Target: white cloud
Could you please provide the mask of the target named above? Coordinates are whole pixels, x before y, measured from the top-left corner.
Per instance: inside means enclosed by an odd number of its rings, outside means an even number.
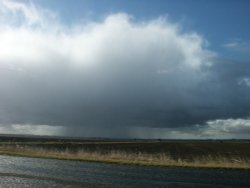
[[[250,119],[243,119],[241,118],[235,119],[229,118],[231,119],[219,119],[215,120],[207,121],[205,125],[199,126],[198,126],[200,129],[200,134],[208,138],[249,138],[250,134]]]
[[[250,87],[250,78],[241,78],[238,82],[239,85],[244,85],[242,86]]]
[[[230,42],[224,44],[223,46],[227,49],[231,50],[245,53],[250,51],[250,44],[239,39],[233,39],[235,40],[231,40]]]
[[[31,2],[28,4],[23,3],[19,1],[9,0],[2,0],[0,3],[0,16],[1,14],[0,20],[4,27],[14,26],[21,27],[30,27],[30,28],[34,27],[38,27],[41,29],[51,26],[51,19],[52,19],[54,23],[58,21],[57,19],[57,15],[51,11],[47,9],[41,8],[37,6],[36,6]]]
[[[197,33],[183,32],[178,25],[170,22],[165,18],[158,18],[143,22],[136,21],[125,13],[111,14],[99,22],[88,21],[84,24],[76,24],[72,26],[65,25],[58,20],[58,16],[53,12],[34,5],[13,1],[1,1],[0,6],[0,42],[0,99],[2,103],[0,107],[0,122],[20,126],[12,128],[19,133],[23,126],[27,130],[27,125],[38,125],[34,131],[37,133],[42,130],[39,125],[57,125],[70,126],[79,125],[89,127],[94,125],[97,127],[103,124],[134,126],[168,126],[166,122],[171,122],[179,111],[187,120],[190,116],[186,116],[193,106],[201,104],[198,98],[192,93],[206,76],[206,72],[203,70],[204,66],[211,66],[210,60],[215,54],[206,49],[206,40]]]
[[[104,127],[97,129],[94,127],[75,127],[75,129],[70,129],[69,127],[50,125],[38,125],[20,124],[16,124],[8,125],[0,124],[0,130],[1,134],[21,134],[57,136],[75,136],[79,137],[83,136],[102,137],[128,138],[149,139],[248,139],[250,135],[250,119],[222,119],[207,121],[205,125],[197,125],[196,127],[164,128],[140,127],[108,127]],[[66,131],[69,134],[65,134]]]
[[[84,25],[77,25],[70,27],[61,24],[52,16],[43,14],[44,10],[38,8],[32,4],[27,5],[23,3],[12,1],[4,1],[0,4],[2,13],[5,17],[4,21],[1,19],[0,28],[0,38],[1,42],[0,47],[1,52],[0,61],[6,63],[12,62],[26,64],[28,63],[33,64],[40,62],[42,64],[50,64],[54,63],[51,57],[56,56],[63,59],[69,63],[88,64],[92,64],[96,63],[101,64],[111,61],[117,60],[117,63],[125,63],[124,61],[118,62],[125,58],[126,63],[136,63],[134,58],[138,58],[140,62],[144,61],[147,63],[152,60],[157,56],[159,61],[150,63],[158,64],[159,69],[170,68],[177,68],[184,66],[195,68],[199,67],[207,57],[211,54],[203,48],[204,40],[197,33],[181,33],[177,25],[168,22],[166,19],[162,18],[143,23],[134,23],[130,17],[126,13],[121,13],[110,15],[101,23],[90,22]],[[20,21],[20,25],[12,25],[8,18],[18,20],[19,15],[23,15],[24,19]],[[45,29],[40,27],[44,22],[49,23]]]
[[[44,135],[51,136],[55,135],[60,136],[62,133],[62,127],[60,126],[39,125],[33,126],[35,125],[23,124],[18,124],[6,125],[0,124],[0,130],[1,134],[17,134],[34,135]]]

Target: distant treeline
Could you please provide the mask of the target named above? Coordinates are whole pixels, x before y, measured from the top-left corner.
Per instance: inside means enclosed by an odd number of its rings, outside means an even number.
[[[111,141],[115,142],[119,141],[124,142],[142,142],[140,141],[149,142],[155,141],[160,142],[172,142],[170,141],[177,142],[181,142],[186,141],[191,142],[189,141],[205,142],[209,141],[214,142],[232,142],[230,141],[239,142],[250,142],[250,139],[199,139],[201,140],[193,139],[146,139],[128,138],[130,139],[118,138],[103,138],[93,137],[89,138],[73,137],[51,136],[46,136],[26,135],[18,135],[0,134],[0,142],[99,142],[101,141],[106,142],[111,142]]]

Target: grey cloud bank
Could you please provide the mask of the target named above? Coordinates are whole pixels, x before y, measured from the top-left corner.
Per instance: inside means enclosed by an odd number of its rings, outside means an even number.
[[[250,109],[249,92],[250,66],[248,62],[238,62],[220,59],[214,52],[208,50],[206,40],[198,34],[183,32],[178,24],[171,23],[165,18],[159,18],[145,22],[139,22],[125,13],[120,13],[109,15],[100,22],[90,22],[68,26],[61,24],[56,14],[51,11],[14,1],[1,1],[0,6],[0,12],[5,18],[0,20],[0,119],[0,131],[11,133],[22,133],[29,129],[31,134],[47,134],[54,135],[120,137],[156,138],[201,138],[212,137],[213,130],[218,131],[216,137],[235,137],[240,138],[249,136],[248,120]],[[226,131],[222,131],[221,127],[227,127]],[[220,119],[224,124],[217,123]]]

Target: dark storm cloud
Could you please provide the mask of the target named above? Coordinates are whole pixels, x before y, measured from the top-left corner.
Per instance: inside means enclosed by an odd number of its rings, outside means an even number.
[[[211,79],[209,80],[211,84],[212,92],[214,95],[219,96],[219,100],[217,103],[221,114],[221,118],[236,118],[243,117],[245,118],[249,116],[250,101],[249,96],[250,92],[250,88],[248,82],[250,75],[250,61],[221,60],[217,60],[215,64],[211,68],[210,73],[211,71]]]
[[[135,22],[127,14],[115,14],[109,16],[99,23],[91,22],[84,25],[77,25],[70,27],[65,26],[56,21],[54,14],[50,13],[52,21],[43,16],[44,11],[27,5],[10,1],[1,4],[1,9],[8,12],[5,16],[12,20],[22,14],[24,20],[17,24],[14,20],[7,24],[5,20],[0,21],[0,92],[0,125],[43,125],[62,126],[66,134],[82,135],[105,134],[109,136],[113,134],[120,135],[124,134],[137,136],[143,132],[141,128],[164,128],[177,130],[177,135],[187,131],[188,126],[193,135],[196,128],[198,132],[202,129],[194,125],[208,126],[208,120],[235,118],[248,118],[250,110],[249,92],[250,86],[250,64],[246,62],[240,62],[218,59],[213,52],[207,50],[205,40],[199,35],[195,33],[185,33],[181,31],[178,25],[170,23],[163,18],[141,23]]]

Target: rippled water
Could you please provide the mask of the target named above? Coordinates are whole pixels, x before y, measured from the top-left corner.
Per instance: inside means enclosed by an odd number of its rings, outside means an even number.
[[[30,158],[18,157],[0,156],[0,188],[15,188],[30,187],[34,188],[51,187],[66,187],[70,188],[81,187],[150,187],[183,187],[188,188],[188,187],[221,188],[230,187],[235,188],[250,187],[250,170],[231,170],[209,169],[168,168],[134,166],[97,163],[74,161],[69,161],[46,159]]]

